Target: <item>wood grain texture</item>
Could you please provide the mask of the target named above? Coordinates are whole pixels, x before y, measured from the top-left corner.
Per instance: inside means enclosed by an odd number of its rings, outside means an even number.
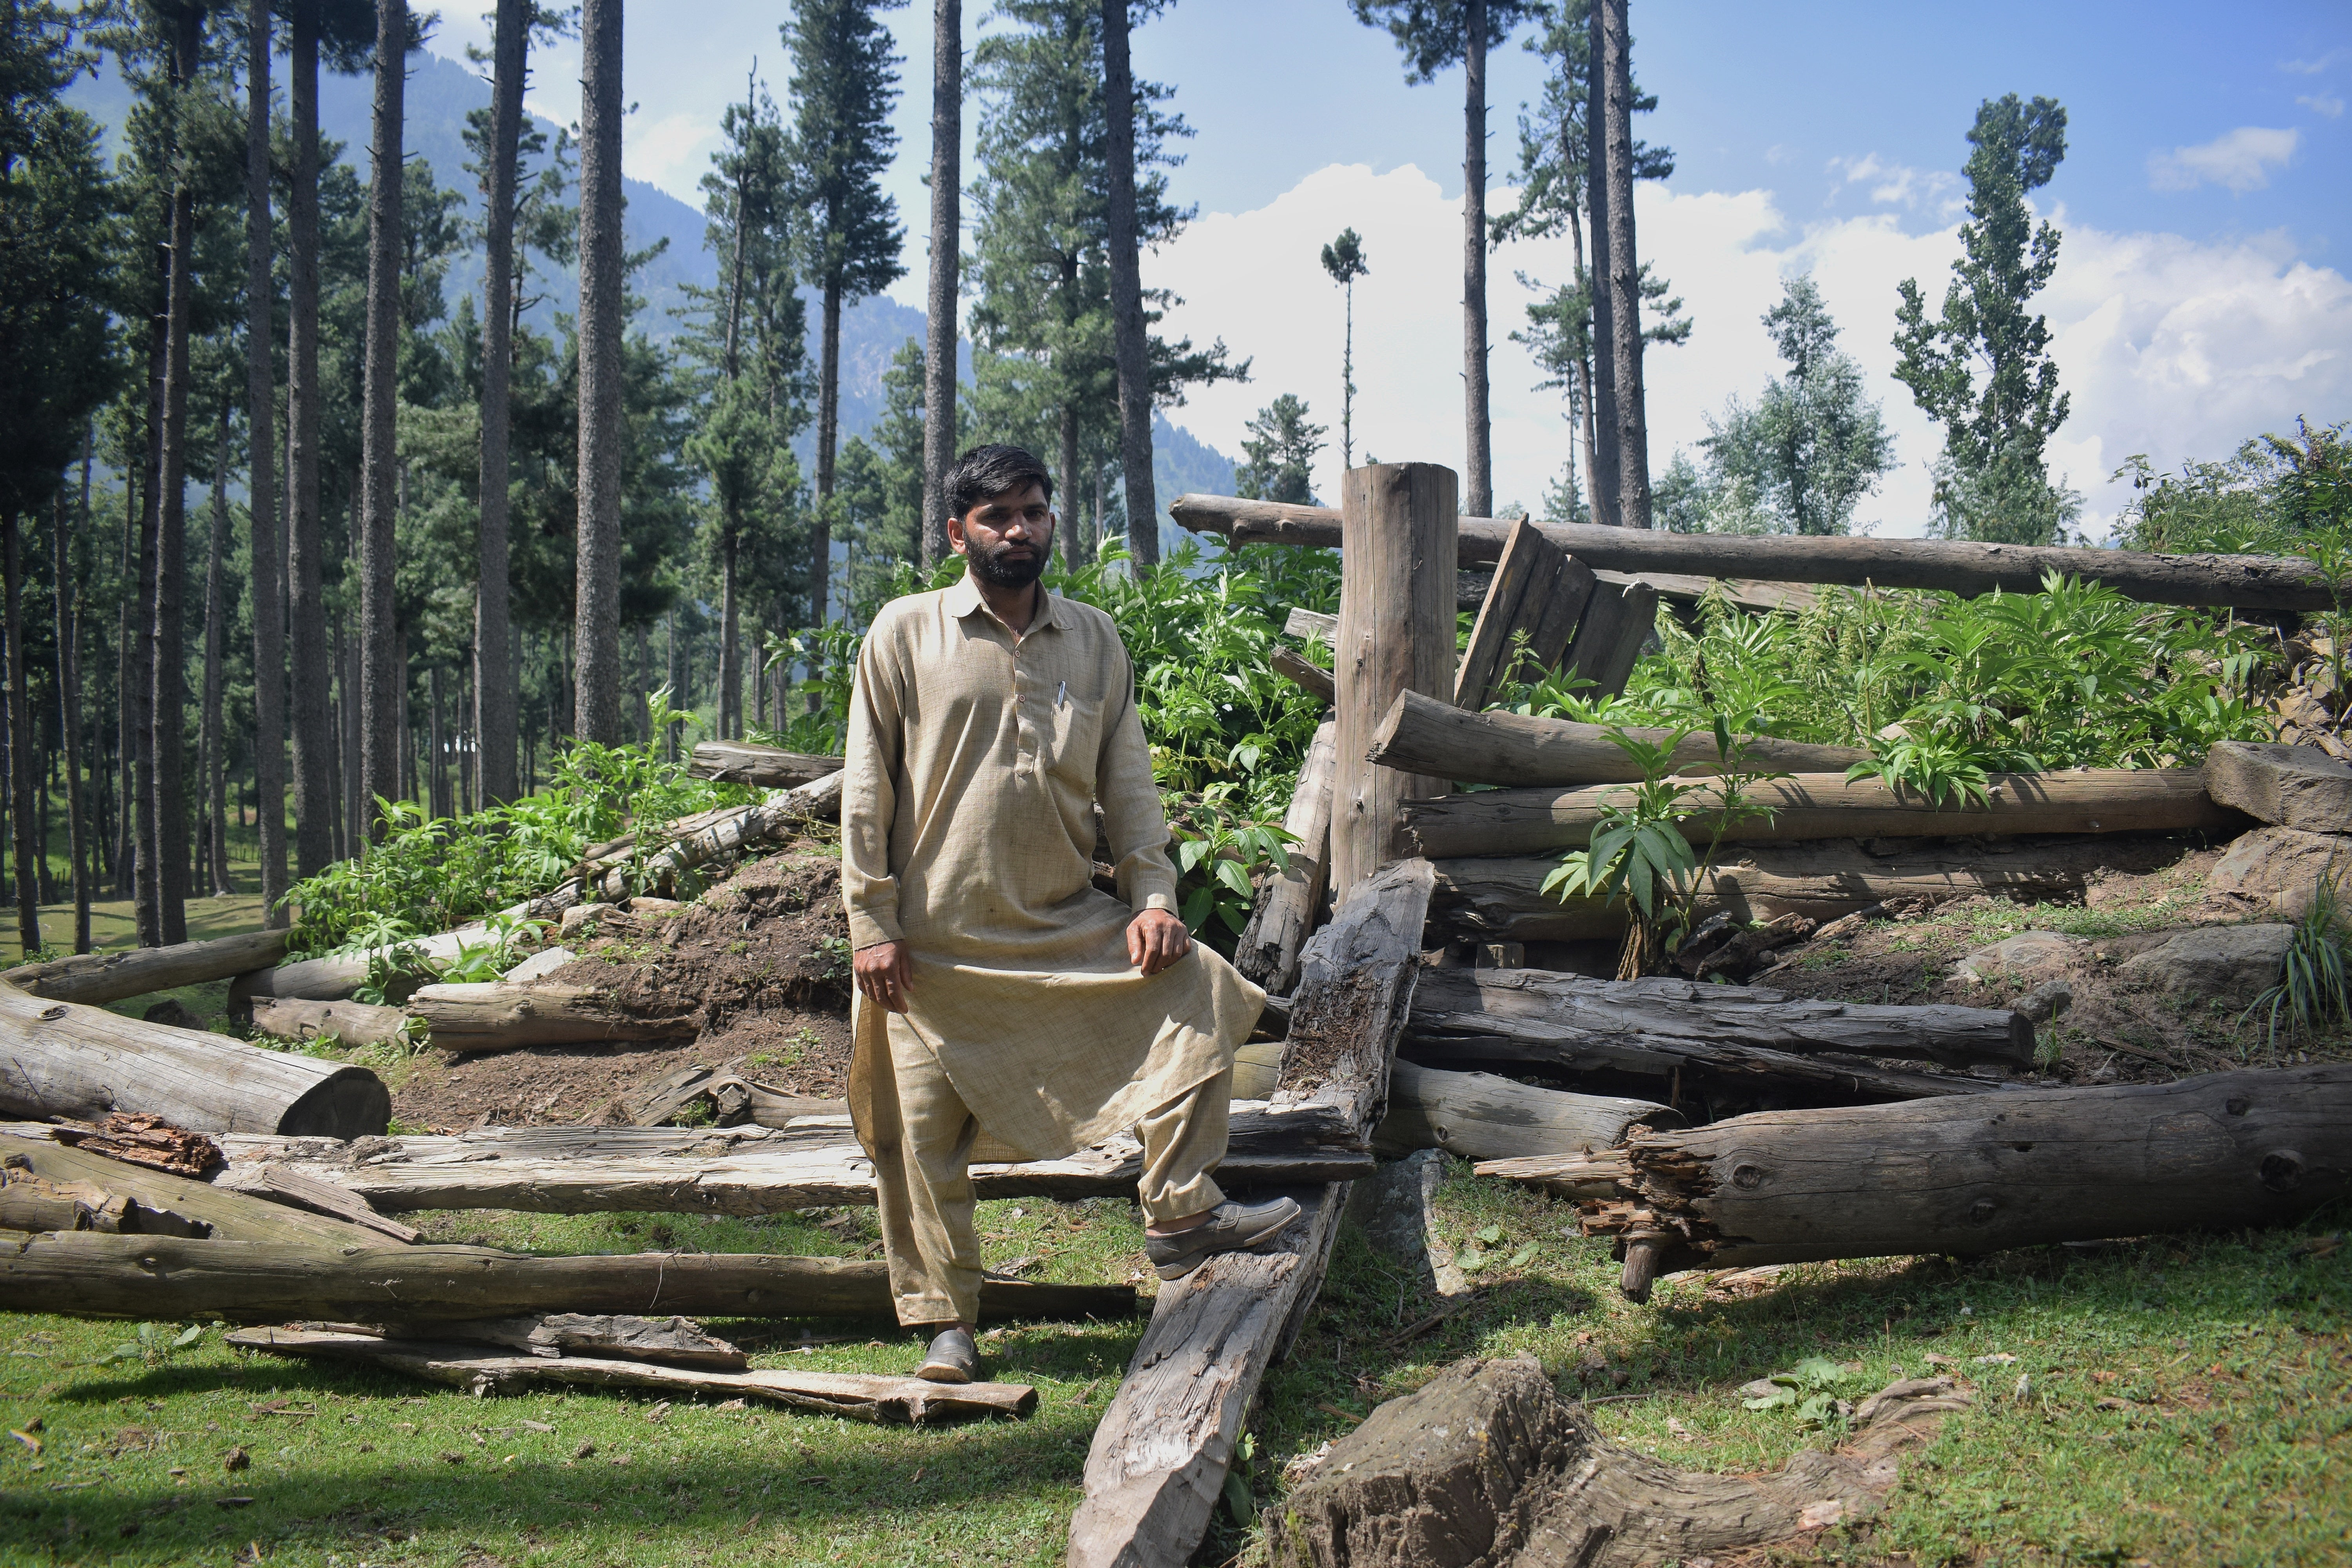
[[[350,1000],[319,1001],[293,998],[263,997],[253,1000],[252,1023],[257,1031],[277,1037],[304,1041],[322,1040],[350,1047],[374,1044],[408,1046],[409,1014],[397,1007],[373,1005]]]
[[[1531,679],[1534,671],[1548,669],[1559,658],[1567,636],[1548,650],[1538,646],[1535,636],[1548,608],[1555,605],[1569,558],[1523,519],[1512,525],[1456,670],[1452,698],[1455,705],[1474,711],[1486,708],[1489,694],[1499,682]],[[1591,592],[1590,571],[1578,565],[1588,598]]]
[[[1622,584],[1596,583],[1572,641],[1561,661],[1564,670],[1594,683],[1596,696],[1621,695],[1643,647],[1654,632],[1659,595],[1655,586],[1638,578]]]
[[[804,754],[737,741],[706,741],[693,746],[688,772],[695,777],[768,788],[796,788],[842,770],[843,759],[839,756]]]
[[[485,1053],[541,1045],[688,1037],[698,1031],[691,1013],[648,1016],[622,1007],[610,994],[597,987],[547,983],[519,984],[503,981],[426,985],[415,992],[407,1005],[409,1012],[425,1022],[435,1046],[462,1054]]]
[[[1367,743],[1367,753],[1375,763],[1410,773],[1435,772],[1461,783],[1559,786],[1638,782],[1642,772],[1601,726],[1496,711],[1472,713],[1409,690],[1394,698]],[[1742,755],[1763,770],[1811,773],[1842,772],[1868,754],[1856,749],[1742,736]],[[1715,772],[1718,754],[1711,733],[1686,735],[1672,754],[1677,771],[1692,773]],[[1629,728],[1630,736],[1661,744],[1671,738],[1670,731]]]
[[[1441,1149],[1461,1159],[1487,1160],[1577,1152],[1616,1146],[1633,1125],[1680,1126],[1684,1117],[1662,1104],[1639,1100],[1575,1093],[1528,1086],[1495,1074],[1443,1070],[1398,1060],[1392,1067],[1387,1113],[1373,1135],[1376,1151],[1392,1156],[1421,1149]]]
[[[289,932],[278,929],[205,941],[109,953],[81,954],[0,972],[0,982],[47,1001],[101,1005],[186,985],[208,983],[278,963],[287,951]]]
[[[0,985],[0,1113],[42,1120],[60,1116],[93,1122],[110,1110],[149,1112],[190,1131],[310,1134],[348,1138],[383,1131],[389,1119],[389,1092],[373,1073],[361,1067],[255,1047],[222,1036],[133,1020],[88,1005],[42,1001],[9,985]]]
[[[1266,879],[1248,925],[1236,943],[1234,964],[1244,976],[1274,994],[1286,994],[1295,977],[1299,953],[1327,894],[1336,750],[1337,721],[1326,721],[1318,730],[1303,763],[1283,826],[1297,841],[1288,847],[1289,866],[1283,873]]]
[[[1349,545],[1343,556],[1340,620],[1335,648],[1337,730],[1330,882],[1335,905],[1379,868],[1400,858],[1396,808],[1401,801],[1444,793],[1444,780],[1376,768],[1365,760],[1374,731],[1399,693],[1412,690],[1446,706],[1453,689],[1455,614],[1451,594],[1457,503],[1454,471],[1433,464],[1376,465],[1351,470],[1343,479],[1343,506]]]
[[[487,1353],[478,1346],[296,1328],[263,1328],[233,1332],[226,1340],[234,1347],[290,1356],[366,1362],[482,1395],[546,1386],[643,1389],[657,1393],[758,1399],[790,1408],[881,1425],[929,1425],[991,1415],[1023,1416],[1034,1410],[1037,1395],[1033,1386],[982,1383],[950,1385],[869,1374],[780,1371],[719,1371],[567,1354],[552,1357]]]
[[[2233,555],[2167,555],[2119,551],[1854,536],[1750,536],[1675,533],[1593,524],[1538,524],[1551,542],[1597,569],[1639,574],[1654,572],[1759,582],[1942,590],[1969,597],[1991,592],[2038,594],[2049,571],[2106,584],[2129,600],[2150,603],[2301,612],[2330,608],[2337,597],[2322,571],[2302,559]],[[1171,515],[1185,528],[1269,542],[1328,547],[1341,542],[1331,510],[1188,494],[1171,503]],[[1495,561],[1507,537],[1508,524],[1499,520],[1465,518],[1460,534],[1463,560]]]
[[[219,1180],[196,1181],[65,1146],[42,1134],[0,1133],[0,1157],[53,1184],[84,1185],[133,1200],[147,1208],[168,1211],[208,1226],[214,1239],[322,1246],[383,1246],[387,1238],[342,1219],[310,1212],[245,1191]]]
[[[1328,706],[1336,700],[1336,682],[1332,672],[1312,663],[1288,648],[1276,647],[1271,656],[1270,664],[1274,671]]]
[[[763,1255],[660,1253],[587,1257],[529,1257],[471,1247],[351,1247],[74,1234],[0,1238],[0,1309],[89,1318],[178,1319],[215,1317],[245,1323],[320,1319],[344,1322],[462,1321],[554,1311],[735,1317],[889,1316],[891,1298],[884,1263]],[[988,1278],[982,1284],[983,1317],[1115,1317],[1133,1313],[1132,1287],[1054,1284]]]
[[[2000,840],[1969,849],[1924,841],[1916,851],[1879,858],[1850,839],[1746,847],[1719,860],[1695,905],[1695,921],[1724,910],[1740,921],[1763,921],[1791,913],[1823,921],[1895,900],[1932,905],[1980,895],[2024,902],[2081,903],[2093,882],[2108,874],[2143,875],[2171,866],[2198,847],[2191,839],[2118,837],[2092,839]],[[1625,925],[1624,903],[1586,898],[1563,902],[1540,891],[1556,861],[1550,858],[1447,858],[1437,862],[1438,889],[1432,914],[1458,934],[1484,941],[1580,940],[1620,935]]]
[[[1938,807],[1872,777],[1848,782],[1843,773],[1806,773],[1757,785],[1748,793],[1760,809],[1734,819],[1723,830],[1726,842],[1785,842],[1843,838],[2010,837],[2052,834],[2159,833],[2193,832],[2229,837],[2251,825],[2243,815],[2210,799],[2199,769],[2150,769],[1994,775],[1986,803]],[[1478,856],[1527,856],[1585,846],[1602,806],[1625,799],[1624,784],[1497,789],[1407,802],[1400,808],[1409,848],[1434,859]],[[1685,836],[1703,845],[1717,833],[1717,817],[1694,816],[1682,826]]]

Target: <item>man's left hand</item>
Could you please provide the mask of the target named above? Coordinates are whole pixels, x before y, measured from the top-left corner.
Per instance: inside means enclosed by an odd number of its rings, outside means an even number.
[[[1148,909],[1136,914],[1126,932],[1130,960],[1147,976],[1154,975],[1188,954],[1192,943],[1184,921],[1164,910]]]

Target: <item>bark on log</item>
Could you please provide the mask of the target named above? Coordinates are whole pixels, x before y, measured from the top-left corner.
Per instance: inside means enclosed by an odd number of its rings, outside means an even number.
[[[2165,555],[2120,551],[1844,536],[1749,536],[1673,533],[1586,524],[1541,524],[1546,538],[1594,568],[1631,573],[1664,572],[1727,579],[1938,590],[1970,597],[1991,592],[2038,593],[2050,571],[2106,584],[2127,599],[2147,603],[2298,612],[2330,609],[2337,598],[2325,574],[2305,559],[2235,555]],[[1184,527],[1259,542],[1329,547],[1340,545],[1338,513],[1327,509],[1187,494],[1171,504],[1171,515]],[[1508,524],[1499,520],[1464,518],[1459,534],[1463,561],[1495,561],[1507,537]]]
[[[797,788],[842,770],[843,759],[837,756],[804,754],[731,740],[698,742],[692,751],[688,772],[695,777],[769,788]]]
[[[597,887],[607,900],[617,901],[634,894],[670,891],[682,878],[707,865],[730,858],[751,847],[782,837],[807,821],[838,819],[845,774],[837,771],[769,802],[705,826],[672,841],[640,868],[620,865],[604,873]]]
[[[1286,993],[1296,973],[1298,956],[1327,894],[1336,749],[1336,722],[1328,721],[1318,728],[1304,761],[1283,826],[1297,840],[1288,847],[1289,868],[1268,879],[1235,949],[1234,964],[1244,976],[1274,994]]]
[[[233,1015],[247,1012],[258,998],[321,1001],[350,1001],[366,984],[370,964],[366,957],[331,957],[307,960],[239,974],[233,982],[228,994],[228,1008]]]
[[[372,1071],[356,1066],[258,1048],[224,1037],[129,1019],[90,1005],[37,1000],[11,986],[0,985],[0,1112],[39,1120],[61,1116],[91,1122],[111,1110],[149,1112],[188,1131],[210,1133],[253,1132],[350,1138],[384,1131],[389,1117],[389,1091]]]
[[[1381,1405],[1361,1426],[1339,1438],[1268,1517],[1277,1562],[1325,1568],[1640,1568],[1661,1563],[1689,1563],[1797,1536],[1805,1529],[1874,1512],[1898,1476],[1893,1455],[1930,1440],[1944,1415],[1969,1405],[1948,1378],[1898,1381],[1871,1397],[1855,1412],[1855,1433],[1834,1452],[1802,1450],[1780,1470],[1751,1478],[1683,1471],[1601,1436],[1583,1406],[1561,1399],[1533,1356],[1450,1367],[1416,1394]]]
[[[1668,1043],[1700,1043],[1810,1055],[1825,1052],[1963,1066],[1984,1062],[2023,1064],[2031,1059],[2035,1042],[2032,1026],[2012,1010],[1946,1005],[1897,1006],[1794,997],[1770,989],[1654,977],[1622,982],[1540,970],[1427,970],[1416,988],[1412,1025],[1415,1037],[1477,1031],[1505,1022],[1542,1025],[1550,1039],[1598,1051],[1628,1052]]]
[[[352,1047],[365,1045],[408,1045],[410,1016],[400,1008],[368,1005],[352,1001],[313,1001],[295,999],[261,998],[253,1005],[252,1021],[255,1029],[271,1037],[306,1041],[324,1040]]]
[[[2081,840],[2003,840],[1966,853],[1937,853],[1931,843],[1912,853],[1881,858],[1845,840],[1752,848],[1718,862],[1695,908],[1699,921],[1722,910],[1739,921],[1762,921],[1792,913],[1824,921],[1881,903],[1912,900],[1928,905],[1979,895],[2026,902],[2080,902],[2094,881],[2106,874],[2145,874],[2172,865],[2195,846],[2170,837]],[[1436,861],[1439,890],[1433,915],[1461,935],[1482,941],[1584,940],[1622,934],[1626,918],[1624,902],[1581,898],[1564,903],[1541,892],[1542,882],[1557,864],[1550,858],[1476,858]]]
[[[2227,837],[2250,826],[2245,816],[2210,799],[2198,769],[2104,770],[1994,776],[1986,805],[1938,807],[1872,777],[1848,782],[1843,773],[1801,773],[1756,786],[1750,796],[1774,814],[1748,813],[1733,820],[1722,833],[1727,842],[1788,842],[1840,838],[2010,837],[2032,835],[2200,832]],[[1407,844],[1430,858],[1535,855],[1585,846],[1602,805],[1625,798],[1622,784],[1572,789],[1496,789],[1405,803],[1402,809]],[[1716,818],[1709,815],[1684,824],[1684,835],[1703,846],[1716,834]]]
[[[469,1345],[291,1328],[244,1330],[226,1336],[234,1347],[302,1357],[362,1361],[484,1395],[544,1385],[643,1389],[667,1394],[755,1398],[797,1409],[881,1425],[932,1425],[987,1415],[1024,1416],[1034,1410],[1037,1393],[1029,1385],[982,1383],[954,1385],[869,1374],[780,1371],[726,1372],[660,1365],[643,1362],[571,1356],[497,1355]]]
[[[1541,1154],[1558,1155],[1618,1145],[1631,1126],[1677,1127],[1683,1116],[1664,1105],[1636,1100],[1580,1094],[1531,1087],[1493,1074],[1438,1070],[1399,1060],[1392,1068],[1388,1112],[1372,1136],[1376,1152],[1393,1156],[1422,1149],[1441,1149],[1462,1159],[1488,1160]]]
[[[617,1005],[609,993],[595,987],[548,984],[519,985],[502,982],[425,985],[409,999],[408,1011],[426,1024],[434,1046],[462,1054],[485,1053],[541,1045],[654,1039],[690,1036],[697,1031],[692,1015],[652,1016],[635,1013]]]
[[[1096,1431],[1085,1471],[1086,1497],[1072,1520],[1066,1560],[1071,1568],[1178,1568],[1199,1546],[1265,1368],[1296,1331],[1321,1283],[1345,1205],[1347,1184],[1295,1189],[1303,1215],[1265,1253],[1220,1256],[1162,1290],[1120,1388]],[[1392,863],[1367,880],[1307,946],[1282,1074],[1286,1088],[1312,1090],[1312,1103],[1330,1107],[1358,1133],[1368,1132],[1383,1102],[1394,1044],[1411,1003],[1431,880],[1425,861]]]
[[[1410,773],[1431,772],[1462,783],[1555,786],[1639,782],[1642,771],[1601,726],[1496,711],[1472,713],[1409,690],[1397,698],[1369,742],[1368,757],[1375,763]],[[1741,736],[1742,756],[1763,769],[1796,773],[1841,773],[1868,754],[1857,749]],[[1716,772],[1717,753],[1713,735],[1693,733],[1677,744],[1672,758],[1678,771],[1688,773]],[[1663,743],[1672,731],[1633,728],[1626,732],[1636,739]]]
[[[1444,780],[1375,768],[1365,761],[1372,732],[1399,694],[1416,691],[1444,706],[1454,689],[1455,614],[1449,600],[1456,503],[1454,474],[1434,464],[1374,465],[1350,471],[1342,479],[1350,546],[1342,560],[1341,623],[1334,647],[1337,725],[1330,885],[1336,905],[1382,867],[1401,858],[1395,808],[1403,800],[1444,793]]]
[[[2071,1240],[2284,1224],[2352,1193],[2352,1065],[2223,1072],[2153,1086],[2011,1090],[1982,1099],[1756,1113],[1691,1130],[1633,1137],[1619,1197],[1588,1210],[1587,1234],[1658,1237],[1668,1246],[1663,1268],[1732,1267],[1913,1253],[1968,1254]]]
[[[658,1253],[619,1256],[528,1257],[467,1246],[353,1247],[72,1234],[0,1239],[0,1310],[91,1318],[172,1319],[216,1318],[245,1323],[315,1320],[362,1322],[390,1314],[414,1323],[561,1311],[734,1317],[887,1316],[891,1296],[883,1262],[761,1255]],[[1133,1287],[1037,1283],[984,1277],[980,1296],[982,1317],[1109,1318],[1133,1313]]]
[[[344,1220],[305,1211],[215,1182],[194,1181],[58,1144],[42,1130],[0,1133],[0,1160],[56,1185],[89,1187],[135,1202],[148,1209],[172,1213],[205,1226],[212,1239],[328,1247],[383,1246],[384,1237]]]
[[[44,1000],[97,1005],[185,985],[205,984],[278,963],[287,950],[289,932],[278,929],[156,948],[140,948],[114,953],[83,954],[0,972],[0,982]]]

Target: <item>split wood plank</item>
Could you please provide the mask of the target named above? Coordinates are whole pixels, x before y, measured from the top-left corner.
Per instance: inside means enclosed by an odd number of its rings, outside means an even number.
[[[695,777],[769,788],[797,788],[842,770],[844,759],[838,756],[805,754],[735,741],[706,741],[693,746],[688,772]]]
[[[539,1357],[590,1355],[731,1372],[747,1371],[750,1358],[739,1346],[708,1332],[689,1318],[679,1316],[654,1319],[625,1314],[589,1314],[557,1312],[413,1326],[400,1323],[359,1325],[300,1324],[294,1327],[362,1333],[387,1339],[427,1339],[467,1345],[495,1344]]]
[[[1593,592],[1591,569],[1572,561],[1523,519],[1512,526],[1456,670],[1453,697],[1455,705],[1474,711],[1484,709],[1496,686],[1534,678],[1534,671],[1548,671],[1559,663]]]
[[[1283,826],[1297,840],[1287,847],[1288,868],[1267,879],[1235,950],[1234,965],[1246,977],[1273,994],[1286,994],[1295,976],[1298,956],[1327,895],[1336,747],[1337,722],[1327,720],[1318,730],[1302,764]]]
[[[2015,837],[2034,835],[2195,832],[2230,836],[2248,826],[2245,816],[2209,797],[2201,772],[2192,769],[2118,769],[1994,775],[1985,802],[1940,807],[1874,777],[1849,781],[1843,773],[1800,773],[1752,786],[1748,795],[1759,808],[1722,826],[1726,842],[1782,842],[1843,838]],[[1430,858],[1533,855],[1585,846],[1603,807],[1625,800],[1622,784],[1570,788],[1498,788],[1406,803],[1401,809],[1409,847]],[[1696,843],[1707,843],[1717,831],[1717,816],[1709,814],[1685,821],[1682,831]]]
[[[1635,578],[1622,584],[1596,583],[1573,640],[1562,662],[1567,673],[1594,682],[1595,695],[1610,697],[1621,695],[1645,644],[1654,634],[1659,596],[1654,585]]]
[[[287,951],[290,933],[285,930],[271,930],[166,946],[76,955],[0,972],[0,982],[47,1001],[100,1005],[186,985],[209,983],[278,963]]]
[[[300,1357],[363,1361],[485,1395],[543,1385],[643,1389],[662,1393],[754,1398],[801,1410],[882,1425],[930,1425],[989,1415],[1024,1416],[1034,1409],[1037,1392],[1030,1385],[980,1383],[956,1385],[870,1374],[778,1371],[724,1372],[588,1357],[488,1354],[473,1346],[291,1328],[267,1328],[236,1331],[226,1338],[233,1347]]]

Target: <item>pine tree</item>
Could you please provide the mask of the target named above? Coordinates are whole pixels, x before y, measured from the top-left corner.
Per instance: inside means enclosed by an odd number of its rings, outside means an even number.
[[[579,419],[574,732],[579,740],[600,745],[621,744],[619,603],[622,545],[621,484],[625,436],[622,376],[625,317],[625,242],[622,232],[623,0],[584,0],[581,26],[583,47],[579,286]]]
[[[931,200],[925,350],[925,407],[953,410],[958,401],[959,334],[956,322],[961,253],[962,48],[961,0],[934,0],[930,191]],[[923,489],[919,526],[919,564],[927,570],[949,552],[944,530],[947,477],[958,452],[952,418],[927,428],[922,460]]]
[[[1294,395],[1284,394],[1250,421],[1243,446],[1247,462],[1235,468],[1235,493],[1242,498],[1304,505],[1318,504],[1311,491],[1313,458],[1324,447],[1328,428],[1309,423],[1307,405]]]
[[[1753,409],[1734,399],[1722,420],[1708,419],[1712,434],[1704,443],[1719,485],[1742,485],[1774,531],[1814,535],[1845,533],[1854,506],[1894,465],[1893,440],[1881,423],[1879,407],[1864,395],[1861,367],[1835,346],[1838,330],[1809,274],[1785,279],[1783,299],[1761,318],[1788,369],[1785,376],[1769,381]]]
[[[1345,298],[1343,338],[1342,420],[1343,469],[1352,468],[1352,399],[1356,388],[1352,379],[1352,291],[1354,280],[1370,273],[1359,236],[1350,226],[1322,248],[1320,258],[1325,270],[1343,289]]]
[[[1938,530],[1949,536],[2005,542],[2048,543],[2079,510],[2079,498],[2050,483],[2043,459],[2047,439],[2070,411],[2048,349],[2050,336],[2044,317],[2029,313],[2029,302],[2054,272],[2060,235],[2047,220],[2036,226],[2025,197],[2050,182],[2065,153],[2066,110],[2054,100],[2039,97],[2027,103],[2012,94],[1982,102],[1969,133],[1968,219],[1959,229],[1962,251],[1937,319],[1930,321],[1916,279],[1899,284],[1896,377],[1909,387],[1918,406],[1947,430],[1936,490]]]

